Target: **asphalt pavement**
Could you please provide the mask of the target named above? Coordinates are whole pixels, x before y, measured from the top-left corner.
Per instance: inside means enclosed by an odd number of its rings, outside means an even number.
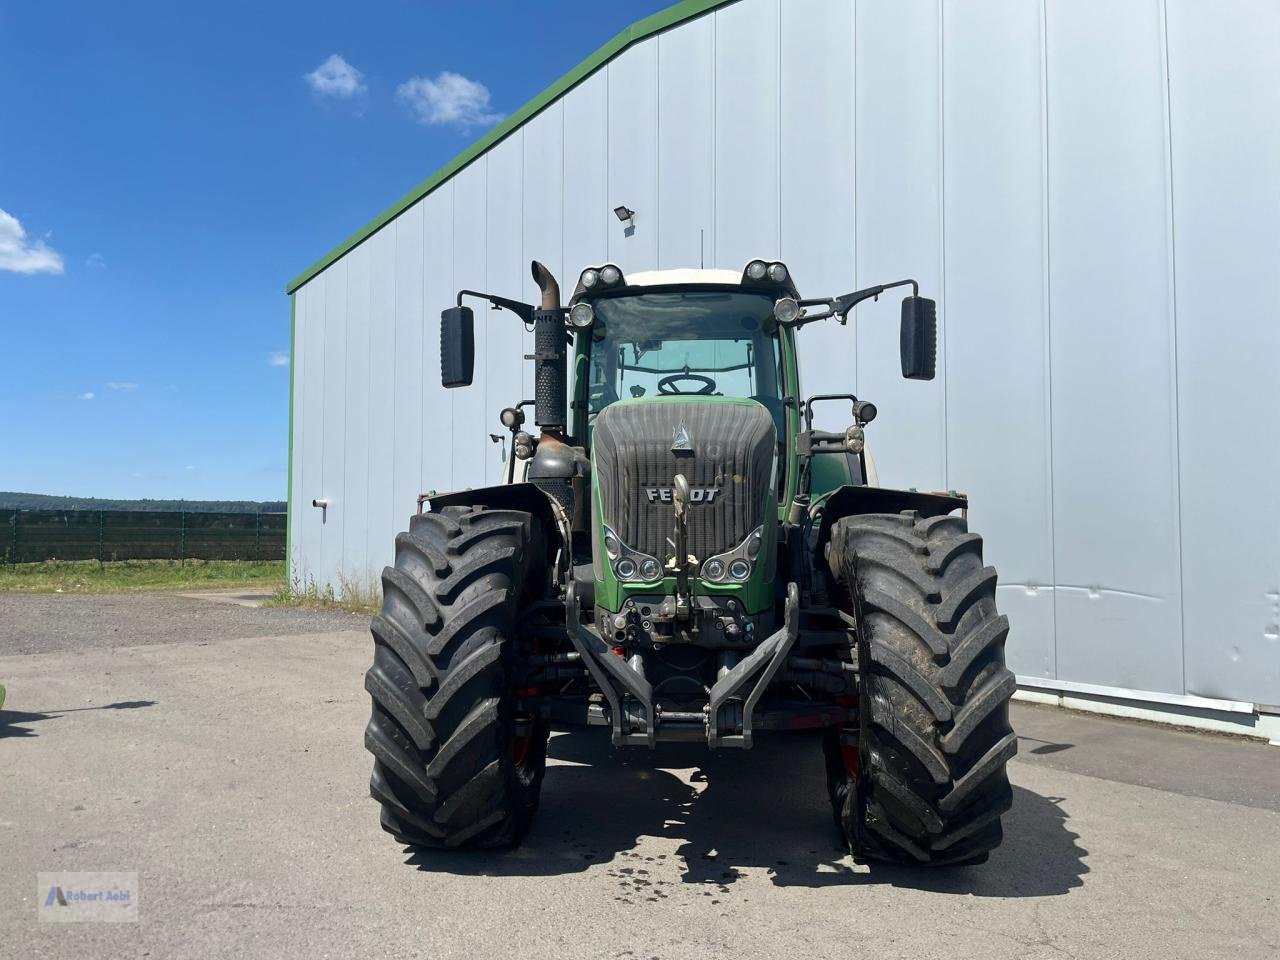
[[[208,957],[651,958],[738,957],[821,958],[1274,958],[1280,955],[1280,747],[1015,703],[1021,753],[1009,768],[1016,792],[1003,846],[982,866],[946,871],[854,866],[838,847],[825,797],[819,747],[812,737],[774,737],[749,752],[715,754],[688,745],[617,753],[597,729],[556,734],[536,825],[522,846],[512,852],[416,854],[382,833],[366,789],[369,761],[361,742],[369,701],[361,685],[371,646],[363,621],[345,614],[249,607],[169,594],[120,597],[0,597],[0,679],[9,689],[0,718],[0,957]],[[137,871],[135,923],[53,923],[38,921],[41,871]]]

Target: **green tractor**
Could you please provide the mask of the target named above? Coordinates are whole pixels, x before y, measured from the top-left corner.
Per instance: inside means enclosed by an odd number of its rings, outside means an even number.
[[[464,289],[441,317],[441,362],[444,387],[472,383],[475,319],[466,297],[512,312],[533,332],[535,397],[500,412],[513,448],[504,484],[427,497],[383,574],[384,604],[372,624],[375,657],[365,682],[374,703],[365,742],[375,759],[370,786],[385,830],[407,846],[482,848],[518,844],[536,810],[551,728],[572,724],[604,727],[617,747],[649,747],[672,741],[705,743],[708,748],[750,748],[758,731],[820,731],[834,820],[855,859],[930,865],[982,863],[1002,838],[1000,818],[1012,802],[1005,766],[1017,749],[1006,707],[1016,683],[1003,658],[1008,621],[995,610],[996,571],[983,563],[981,537],[968,531],[963,496],[879,488],[863,433],[877,409],[851,395],[801,395],[797,330],[824,319],[844,323],[857,303],[909,285],[901,313],[901,367],[904,378],[934,378],[937,307],[908,279],[833,298],[801,299],[785,264],[753,259],[742,272],[705,269],[625,274],[614,263],[584,270],[566,306],[550,271],[534,261],[540,306]],[[813,429],[814,404],[835,402],[851,412],[847,430]],[[531,405],[538,435],[524,431],[525,409]]]

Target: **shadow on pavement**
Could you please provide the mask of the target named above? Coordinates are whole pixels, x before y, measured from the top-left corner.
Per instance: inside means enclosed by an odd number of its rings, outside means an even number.
[[[1035,744],[1037,745],[1026,749],[1029,753],[1037,755],[1048,755],[1073,749],[1075,744],[1042,740],[1034,737],[1019,735],[1018,740],[1024,744]]]
[[[64,710],[52,710],[48,712],[28,712],[8,710],[0,710],[0,739],[8,737],[30,737],[38,735],[37,731],[18,725],[32,723],[60,717],[66,714],[85,711],[132,709],[153,706],[158,701],[146,700],[124,701],[98,706],[71,708]]]
[[[540,807],[530,833],[516,850],[496,852],[409,851],[408,862],[425,871],[475,875],[549,876],[577,872],[597,863],[611,863],[620,888],[618,899],[662,897],[661,882],[650,880],[651,862],[674,859],[665,852],[644,854],[636,850],[640,836],[679,840],[674,856],[685,883],[707,885],[709,896],[727,892],[746,867],[766,869],[774,885],[807,887],[883,884],[973,896],[1038,897],[1061,895],[1082,884],[1087,851],[1078,845],[1057,799],[1015,786],[1013,810],[1005,816],[1005,842],[984,866],[936,870],[877,865],[854,867],[840,844],[827,799],[820,744],[816,736],[792,735],[761,738],[753,751],[709,753],[703,746],[663,744],[655,752],[613,750],[604,730],[568,732],[552,739],[548,754],[559,763],[548,768]],[[690,785],[669,770],[691,770]]]

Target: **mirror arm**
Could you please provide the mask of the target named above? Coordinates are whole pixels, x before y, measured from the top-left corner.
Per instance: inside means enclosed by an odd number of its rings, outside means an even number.
[[[833,312],[839,316],[841,324],[846,321],[848,312],[856,305],[868,299],[876,299],[887,290],[911,284],[912,290],[912,296],[918,296],[918,282],[910,278],[867,288],[836,298],[834,302]]]
[[[793,328],[798,329],[809,323],[836,316],[841,324],[846,324],[848,313],[859,303],[869,299],[875,299],[888,290],[910,284],[912,288],[912,296],[918,296],[918,282],[909,278],[903,280],[867,288],[835,298],[818,298],[798,301],[801,311],[800,316],[784,325]],[[817,312],[809,312],[810,307],[821,307]]]
[[[462,306],[463,296],[471,296],[482,299],[490,303],[494,309],[507,309],[514,313],[526,324],[532,324],[534,315],[535,307],[529,304],[482,292],[465,289],[458,292],[457,299],[457,305]]]

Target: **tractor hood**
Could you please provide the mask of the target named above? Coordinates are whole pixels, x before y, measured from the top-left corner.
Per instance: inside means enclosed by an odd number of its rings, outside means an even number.
[[[777,437],[773,418],[765,407],[752,399],[719,397],[640,398],[612,403],[599,413],[593,430],[593,476],[596,489],[593,530],[596,577],[600,580],[611,555],[602,542],[605,526],[620,542],[622,552],[655,558],[664,566],[674,552],[671,543],[675,523],[672,497],[674,476],[682,473],[690,485],[689,551],[701,561],[736,550],[767,520],[774,507]]]

